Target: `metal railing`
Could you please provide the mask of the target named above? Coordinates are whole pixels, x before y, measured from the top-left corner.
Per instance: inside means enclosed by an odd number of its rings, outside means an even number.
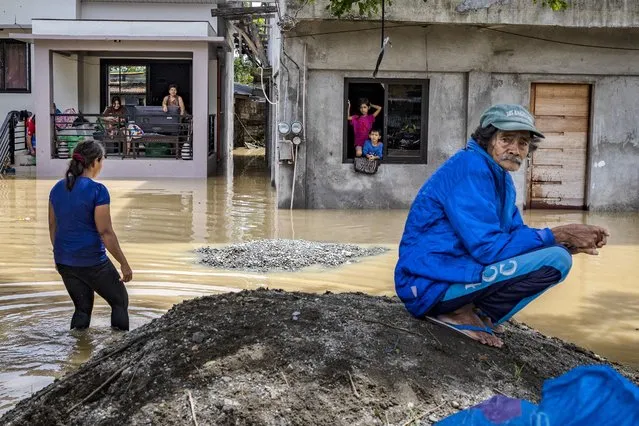
[[[53,129],[52,148],[52,158],[66,159],[71,157],[77,144],[84,141],[94,140],[102,143],[106,150],[107,157],[136,158],[172,158],[186,160],[192,160],[193,156],[192,133],[192,116],[188,115],[182,116],[175,114],[124,116],[107,116],[100,114],[51,114],[51,124]]]
[[[10,111],[7,115],[0,129],[0,175],[8,169],[10,165],[15,164],[15,151],[26,150],[25,141],[26,132],[24,126],[25,125],[19,126],[20,120],[20,111]]]

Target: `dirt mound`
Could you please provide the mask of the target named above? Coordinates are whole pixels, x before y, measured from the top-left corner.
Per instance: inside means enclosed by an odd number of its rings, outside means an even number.
[[[559,375],[577,365],[603,363],[602,358],[556,339],[547,338],[522,325],[508,324],[503,350],[485,347],[448,330],[410,317],[397,300],[356,294],[330,294],[320,295],[257,290],[199,298],[177,305],[162,317],[130,333],[121,341],[101,352],[82,367],[22,402],[0,419],[0,423],[11,425],[148,425],[186,425],[191,424],[210,425],[391,425],[426,424],[500,393],[531,400],[537,400],[543,379]],[[623,373],[637,383],[639,375],[634,371],[616,366]]]

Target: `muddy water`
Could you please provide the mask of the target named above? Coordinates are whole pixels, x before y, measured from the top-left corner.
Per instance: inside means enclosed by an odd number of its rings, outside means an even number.
[[[254,171],[251,161],[236,165],[234,179],[213,178],[206,181],[196,180],[105,181],[111,193],[113,223],[134,271],[134,282],[129,284],[131,325],[137,327],[162,314],[174,304],[186,299],[218,292],[265,287],[310,291],[359,291],[382,295],[393,295],[392,275],[397,246],[407,212],[403,210],[359,211],[284,211],[276,209],[273,189],[263,173]],[[67,330],[72,312],[72,305],[53,267],[47,225],[47,199],[53,180],[15,179],[0,180],[0,413],[14,405],[16,401],[45,386],[68,369],[84,361],[97,349],[121,335],[109,330],[109,308],[97,297],[92,327],[88,332],[71,332]],[[527,220],[537,226],[552,226],[572,222],[583,222],[608,226],[613,236],[599,257],[576,256],[572,273],[566,282],[548,292],[518,317],[546,333],[575,342],[616,360],[639,364],[639,289],[633,271],[639,257],[639,214],[606,215],[601,214],[542,212],[527,212]],[[257,274],[215,270],[196,264],[193,249],[202,245],[247,241],[258,238],[293,238],[389,246],[392,250],[387,254],[331,270],[314,268],[298,273]]]

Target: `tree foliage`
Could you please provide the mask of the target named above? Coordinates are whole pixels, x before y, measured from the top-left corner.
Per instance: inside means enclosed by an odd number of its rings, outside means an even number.
[[[379,15],[382,0],[330,0],[329,4],[326,7],[331,14],[339,18],[351,15],[368,16]],[[568,6],[568,0],[532,0],[533,3],[540,4],[544,7],[548,7],[554,11],[565,10]],[[391,5],[393,0],[386,0],[386,5]],[[356,7],[356,12],[352,9]]]
[[[557,11],[564,10],[568,8],[568,4],[567,0],[534,0],[534,3],[539,3],[539,2],[545,7],[550,7],[553,11]]]
[[[254,64],[247,58],[243,55],[241,55],[234,58],[234,81],[239,83],[246,84],[251,84],[254,80],[254,76],[256,68]]]

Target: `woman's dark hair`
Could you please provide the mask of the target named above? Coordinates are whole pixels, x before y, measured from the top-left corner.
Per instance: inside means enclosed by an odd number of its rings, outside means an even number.
[[[487,127],[478,126],[471,136],[484,150],[488,151],[491,139],[495,136],[494,135],[500,130],[492,125],[488,125]],[[529,147],[529,154],[535,151],[539,142],[539,138],[531,134],[531,143]]]
[[[113,105],[116,101],[122,105],[122,104],[120,96],[119,96],[116,95],[111,98],[111,105]]]
[[[175,84],[170,84],[168,88],[170,90],[171,88],[175,88],[177,91],[177,85]]]
[[[361,105],[368,105],[366,106],[370,107],[370,100],[369,102],[368,98],[360,98],[358,104],[361,108]]]
[[[105,155],[105,151],[102,145],[95,141],[88,141],[84,142],[80,142],[75,148],[67,170],[65,176],[67,190],[71,191],[72,190],[78,177],[82,175],[85,170],[92,166],[95,160],[101,161]]]

